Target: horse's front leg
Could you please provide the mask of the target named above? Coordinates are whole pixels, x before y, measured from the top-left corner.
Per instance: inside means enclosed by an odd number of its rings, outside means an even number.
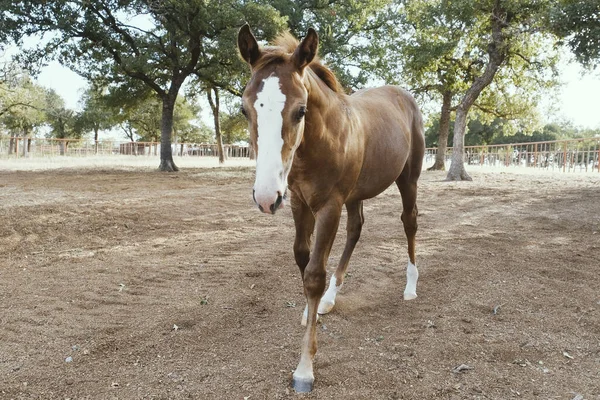
[[[293,249],[296,262],[300,270],[302,276],[304,276],[304,271],[310,259],[311,236],[313,233],[315,225],[315,218],[309,206],[302,201],[293,191],[291,197],[291,207],[294,220],[296,233]]]
[[[296,194],[292,192],[291,201],[291,205],[296,231],[294,245],[293,247],[295,259],[300,271],[302,277],[304,277],[304,272],[309,262],[310,258],[311,235],[313,234],[315,223],[315,217],[312,211]],[[302,316],[301,324],[305,326],[307,322],[307,307],[305,309]]]
[[[313,367],[313,359],[317,349],[316,331],[317,317],[317,311],[320,300],[325,290],[326,274],[326,263],[338,229],[342,206],[342,202],[336,203],[332,201],[316,213],[316,226],[317,230],[314,250],[306,267],[303,274],[303,280],[304,290],[307,301],[307,319],[306,330],[303,340],[300,361],[293,375],[293,387],[298,392],[308,392],[312,390],[314,380]]]

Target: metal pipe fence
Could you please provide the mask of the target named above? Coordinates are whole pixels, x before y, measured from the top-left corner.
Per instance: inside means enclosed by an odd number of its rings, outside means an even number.
[[[465,146],[464,163],[473,166],[508,167],[523,167],[568,172],[572,171],[589,172],[593,171],[600,172],[600,137],[591,138],[494,145]],[[61,156],[82,157],[98,155],[105,156],[133,155],[137,156],[158,157],[160,153],[160,142],[130,142],[107,140],[96,141],[88,139],[59,139],[28,137],[12,137],[0,135],[0,158],[45,157]],[[214,157],[219,155],[218,146],[214,144],[194,143],[173,143],[171,147],[174,157]],[[252,158],[252,151],[249,145],[223,145],[225,158]],[[424,161],[425,167],[431,166],[435,159],[437,148],[427,148]],[[449,163],[453,149],[448,147],[445,159]]]
[[[507,167],[524,167],[567,172],[600,172],[600,137],[539,142],[491,145],[465,146],[465,152],[462,158],[466,164],[474,166]],[[437,148],[426,148],[425,167],[432,166],[435,159]],[[445,161],[449,163],[452,155],[452,148],[448,148],[446,154]]]
[[[62,139],[27,137],[12,137],[0,135],[0,157],[5,158],[38,157],[69,156],[73,157],[126,155],[147,156],[159,156],[161,146],[160,142],[130,142],[106,140],[97,141],[86,139]],[[171,148],[173,156],[219,156],[218,146],[214,144],[194,143],[172,143]],[[251,157],[251,150],[249,146],[237,145],[223,145],[225,158],[236,157]]]

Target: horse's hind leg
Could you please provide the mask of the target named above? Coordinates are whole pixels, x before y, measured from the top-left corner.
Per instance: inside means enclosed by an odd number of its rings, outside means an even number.
[[[417,297],[416,290],[418,276],[418,271],[416,266],[415,251],[415,240],[417,229],[417,216],[418,214],[416,202],[417,196],[417,182],[420,172],[420,168],[415,171],[411,175],[411,168],[407,166],[396,182],[401,194],[403,205],[403,211],[401,217],[407,239],[409,260],[407,268],[407,281],[404,293],[404,300],[410,300]]]
[[[329,312],[334,308],[337,292],[341,289],[350,258],[355,247],[359,239],[364,221],[363,210],[363,201],[355,201],[346,204],[348,218],[347,223],[347,237],[345,247],[337,268],[330,280],[329,287],[321,299],[318,310],[318,314],[325,314]]]

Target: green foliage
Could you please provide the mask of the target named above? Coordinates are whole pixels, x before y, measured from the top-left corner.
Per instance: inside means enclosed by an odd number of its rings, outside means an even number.
[[[34,135],[37,129],[46,123],[47,117],[45,112],[46,104],[45,100],[46,94],[45,89],[33,83],[29,76],[15,69],[5,70],[5,76],[0,83],[0,122],[8,131],[12,136],[27,136]]]
[[[456,105],[476,79],[482,75],[488,62],[487,50],[491,39],[491,33],[488,21],[492,4],[488,1],[483,2],[410,0],[403,2],[402,15],[402,24],[396,27],[395,39],[390,48],[390,52],[396,52],[400,57],[388,57],[398,63],[398,68],[388,64],[382,66],[386,80],[401,84],[400,77],[418,95],[438,100],[445,91],[453,94],[452,104]],[[530,119],[540,96],[558,85],[556,66],[558,55],[552,46],[554,42],[539,32],[538,23],[540,16],[530,15],[531,21],[524,16],[535,7],[524,1],[513,0],[504,3],[513,19],[503,35],[506,41],[506,56],[491,85],[484,89],[475,104],[476,109],[490,120],[499,117],[510,119]]]
[[[124,99],[107,94],[103,101],[115,124],[120,125],[130,140],[136,140],[147,142],[156,142],[160,140],[161,130],[161,114],[162,102],[155,96],[151,95],[145,98],[137,99]],[[174,107],[173,122],[173,132],[179,142],[201,142],[205,135],[202,131],[203,127],[194,122],[200,111],[198,106],[189,102],[184,97],[178,97]]]
[[[45,111],[48,123],[51,128],[51,130],[47,136],[60,139],[73,138],[78,139],[83,135],[83,131],[79,130],[77,124],[76,113],[72,110],[66,108],[63,99],[52,89],[48,89],[45,98],[46,104]]]
[[[220,120],[221,118],[221,132],[224,145],[225,144],[233,144],[241,142],[248,142],[248,135],[247,128],[248,124],[246,118],[239,112],[231,114],[225,113],[221,113]]]
[[[234,33],[247,19],[268,32],[271,26],[277,26],[280,21],[278,13],[268,4],[238,0],[207,1],[203,0],[62,0],[58,1],[34,0],[20,1],[0,0],[3,26],[0,31],[9,34],[18,45],[27,36],[39,37],[49,32],[37,47],[23,52],[19,58],[24,65],[33,68],[42,61],[55,57],[63,64],[89,80],[103,86],[116,88],[133,96],[146,94],[149,89],[155,92],[164,104],[161,110],[161,171],[176,171],[170,150],[174,108],[179,90],[188,76],[195,74],[205,80],[220,80],[220,71],[226,71],[235,61],[240,65],[234,45]]]
[[[86,90],[80,100],[83,110],[77,115],[76,122],[76,130],[80,131],[84,134],[92,131],[97,136],[99,131],[111,129],[117,124],[116,116],[107,103],[107,97],[102,93],[102,89],[92,87]]]
[[[380,59],[390,39],[385,34],[387,26],[394,23],[397,17],[392,0],[370,0],[366,1],[350,0],[309,0],[305,1],[285,0],[274,0],[270,2],[283,16],[287,17],[289,30],[297,37],[304,37],[309,27],[315,28],[319,35],[319,53],[336,74],[344,87],[354,90],[364,86],[370,78],[377,78],[373,65]]]
[[[600,2],[597,0],[561,0],[554,3],[549,12],[548,17],[550,29],[566,43],[575,55],[579,62],[588,67],[592,67],[597,66],[600,61]]]
[[[580,138],[591,138],[596,136],[600,136],[600,129],[579,129],[575,127],[570,123],[565,122],[561,123],[551,123],[547,124],[542,127],[531,130],[515,127],[512,122],[501,118],[496,118],[490,121],[477,119],[469,121],[465,138],[465,146],[536,142]],[[431,148],[437,147],[439,119],[435,119],[427,128],[425,132],[426,142],[426,147]],[[449,142],[452,141],[454,123],[452,120],[449,136]]]
[[[237,34],[240,27],[245,23],[249,23],[257,36],[268,41],[272,39],[285,28],[286,19],[280,16],[279,12],[266,1],[258,1],[250,2],[235,0],[214,2],[207,2],[208,6],[212,7],[208,23],[212,32],[210,38],[202,49],[200,62],[203,67],[194,72],[194,83],[191,88],[191,93],[196,95],[213,87],[218,88],[237,96],[241,96],[243,85],[249,76],[249,70],[247,64],[239,57],[237,49]]]

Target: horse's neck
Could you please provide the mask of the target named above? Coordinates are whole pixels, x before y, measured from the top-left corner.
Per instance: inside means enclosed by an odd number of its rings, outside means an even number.
[[[331,141],[331,136],[334,132],[337,135],[344,134],[342,126],[347,122],[348,116],[342,111],[346,109],[344,100],[344,96],[333,91],[313,73],[309,73],[305,78],[309,94],[308,93],[307,116],[309,119],[304,131],[305,140],[314,141]],[[330,112],[332,108],[336,108],[336,112]],[[309,117],[309,113],[314,114]]]

